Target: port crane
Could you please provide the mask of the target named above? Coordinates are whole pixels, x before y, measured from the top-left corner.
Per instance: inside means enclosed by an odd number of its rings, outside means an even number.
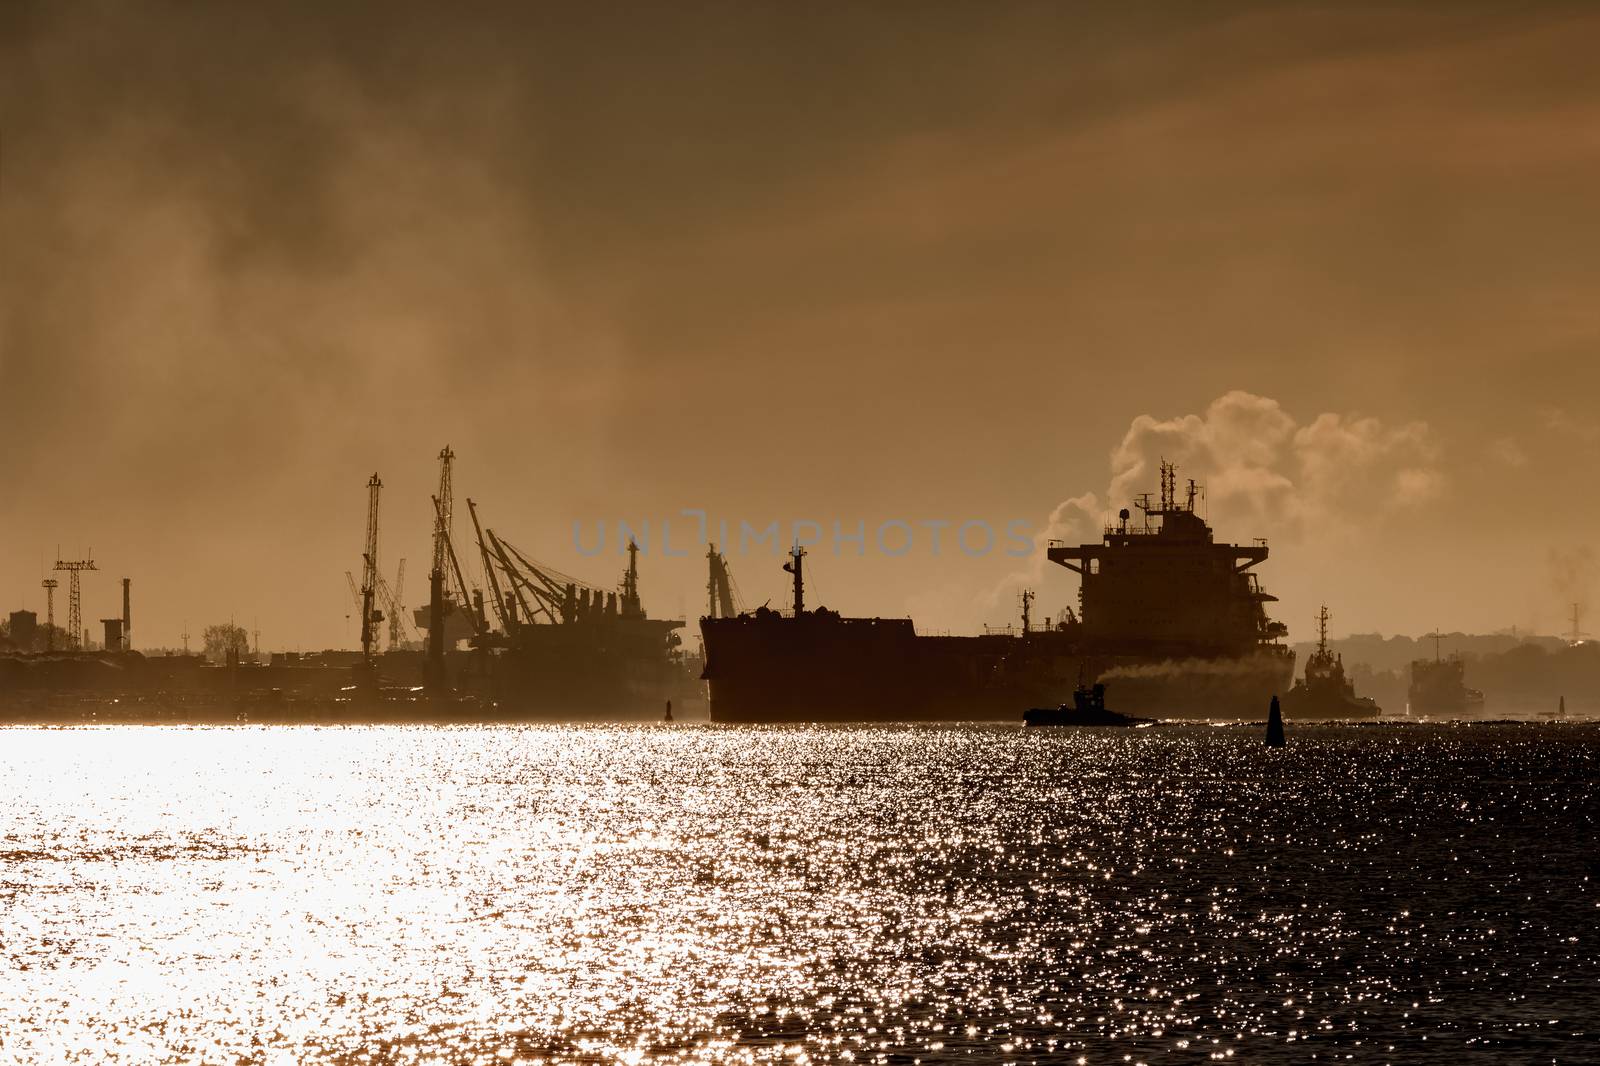
[[[637,543],[630,541],[628,548],[629,560],[620,593],[588,584],[533,559],[480,522],[474,500],[467,500],[497,619],[503,633],[510,637],[522,625],[538,623],[540,617],[550,624],[570,624],[599,613],[629,617],[643,617],[638,591]]]
[[[413,641],[405,635],[408,628],[413,637],[417,634],[415,626],[408,621],[402,598],[405,577],[406,561],[403,557],[399,563],[396,580],[392,586],[383,577],[379,577],[379,599],[387,613],[389,650],[403,650],[413,646]]]
[[[370,672],[374,666],[373,656],[376,640],[376,625],[384,619],[382,611],[378,609],[376,600],[379,592],[378,552],[379,540],[379,502],[382,483],[376,471],[368,481],[368,508],[363,578],[360,589],[361,639],[363,662]]]
[[[426,687],[433,691],[444,691],[448,686],[448,674],[445,659],[445,619],[447,612],[445,597],[445,567],[447,560],[454,563],[454,551],[451,542],[453,502],[452,466],[454,454],[448,444],[439,453],[440,469],[438,489],[433,498],[434,510],[434,528],[432,563],[429,574],[429,606],[427,656],[424,677]],[[463,582],[463,607],[466,602]]]
[[[732,618],[743,612],[743,603],[731,575],[726,558],[714,545],[708,544],[707,558],[709,575],[707,588],[708,598],[708,616],[712,618]]]

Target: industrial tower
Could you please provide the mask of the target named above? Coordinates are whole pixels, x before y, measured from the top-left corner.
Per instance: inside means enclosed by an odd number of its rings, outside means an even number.
[[[454,454],[447,444],[439,453],[440,470],[438,491],[434,498],[435,516],[432,564],[429,577],[430,587],[427,657],[425,683],[430,690],[441,692],[449,687],[445,655],[445,566],[451,551],[453,505],[452,465]]]
[[[59,586],[59,580],[51,578],[41,580],[41,586],[46,590],[47,602],[46,651],[54,651],[54,617],[53,608],[54,590]]]
[[[376,471],[368,482],[369,495],[364,558],[364,574],[361,589],[361,607],[362,613],[361,640],[364,665],[375,680],[373,652],[376,635],[376,625],[383,620],[383,614],[374,606],[378,587],[379,501],[382,483]]]
[[[58,558],[53,568],[57,571],[67,571],[69,575],[69,598],[68,631],[69,647],[73,650],[80,650],[83,646],[83,633],[81,619],[81,598],[80,575],[82,571],[93,571],[98,569],[92,559],[65,561]]]

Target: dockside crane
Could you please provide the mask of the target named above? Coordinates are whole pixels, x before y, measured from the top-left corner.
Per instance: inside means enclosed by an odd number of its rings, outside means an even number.
[[[510,636],[516,624],[516,620],[510,615],[490,558],[488,546],[484,534],[484,530],[479,520],[474,501],[469,497],[467,501],[470,515],[472,519],[486,579],[492,595],[492,603],[503,634]]]
[[[707,559],[708,563],[708,616],[714,619],[735,617],[742,607],[725,556],[712,545],[708,545]]]
[[[375,604],[379,586],[378,556],[379,540],[379,502],[382,483],[376,471],[368,481],[368,508],[363,578],[360,590],[361,602],[361,638],[363,662],[370,679],[375,680],[374,646],[376,639],[376,626],[385,617]]]
[[[550,624],[570,624],[607,613],[642,618],[638,594],[637,545],[630,542],[630,560],[623,579],[621,594],[590,585],[529,557],[479,520],[474,500],[467,500],[495,610],[503,633],[509,638],[524,624],[535,624],[541,616]]]
[[[447,530],[445,537],[445,543],[451,574],[455,580],[454,590],[458,594],[466,616],[475,637],[481,636],[487,631],[487,622],[484,615],[481,590],[469,591],[453,541],[453,534]],[[439,498],[435,496],[434,501],[436,516],[442,510]],[[474,603],[471,610],[464,607],[470,602]]]
[[[464,581],[460,582],[459,564],[455,560],[452,542],[453,500],[452,465],[454,453],[447,444],[439,453],[440,468],[438,489],[433,499],[435,513],[432,562],[430,572],[428,642],[424,681],[429,690],[439,692],[446,690],[449,685],[445,653],[445,567],[447,560],[455,566],[457,579],[462,585],[462,608],[466,608]]]
[[[403,605],[403,591],[406,565],[406,561],[403,557],[399,563],[396,580],[392,586],[383,578],[379,576],[379,600],[388,614],[388,649],[392,651],[404,649],[410,645],[405,632],[408,627],[414,635],[416,627],[406,621],[407,615]]]

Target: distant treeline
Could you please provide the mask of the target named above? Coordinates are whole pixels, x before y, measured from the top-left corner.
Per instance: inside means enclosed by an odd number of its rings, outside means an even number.
[[[1572,645],[1558,637],[1504,634],[1476,635],[1455,633],[1442,635],[1437,645],[1443,658],[1457,653],[1466,663],[1466,684],[1485,693],[1485,712],[1554,710],[1564,696],[1569,712],[1600,713],[1600,643],[1588,642]],[[1432,637],[1385,637],[1375,634],[1360,634],[1330,642],[1330,648],[1341,656],[1359,694],[1371,696],[1389,713],[1404,711],[1412,660],[1434,658],[1435,643]],[[1315,644],[1296,644],[1298,670]]]

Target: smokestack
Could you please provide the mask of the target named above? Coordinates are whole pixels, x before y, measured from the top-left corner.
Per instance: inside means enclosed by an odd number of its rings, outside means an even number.
[[[123,594],[122,623],[121,627],[122,651],[131,651],[131,626],[130,603],[130,590],[131,580],[125,576],[122,580]]]

